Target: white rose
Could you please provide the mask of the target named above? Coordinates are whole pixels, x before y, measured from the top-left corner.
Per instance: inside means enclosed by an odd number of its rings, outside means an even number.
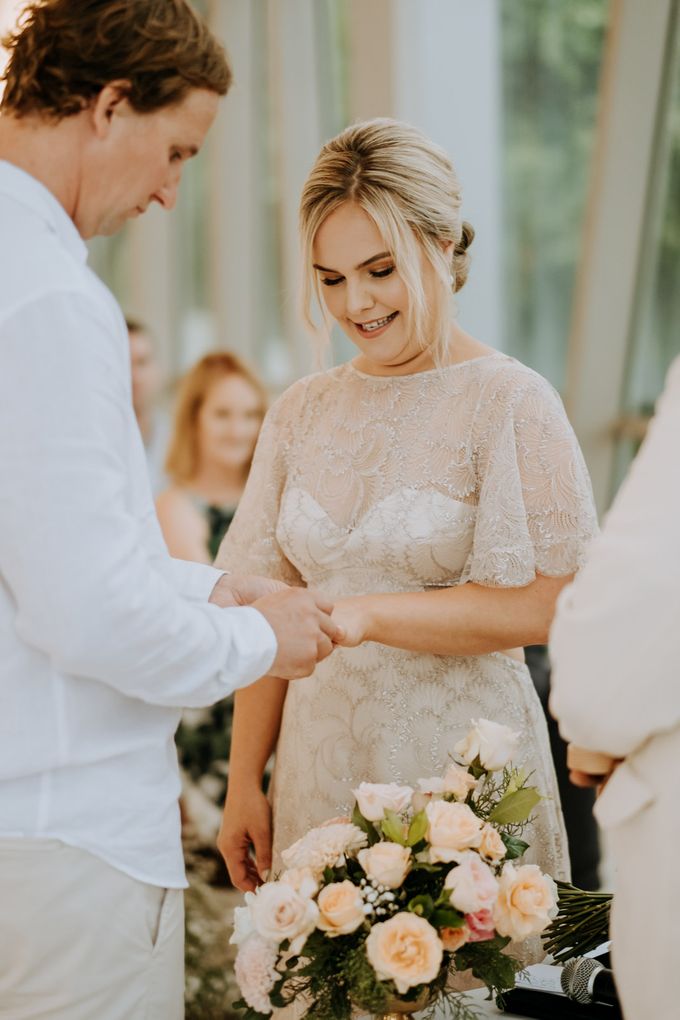
[[[379,842],[368,848],[362,849],[358,854],[358,860],[367,876],[375,882],[391,889],[398,888],[403,882],[411,866],[411,849],[392,842]]]
[[[467,805],[455,802],[436,801],[427,805],[425,810],[429,821],[427,839],[430,844],[429,855],[431,863],[457,861],[460,851],[478,847],[481,837],[482,822]]]
[[[498,897],[493,910],[493,917],[498,933],[518,941],[543,931],[557,913],[557,887],[549,876],[544,875],[536,865],[525,865],[518,867],[509,862],[504,865],[500,878]]]
[[[443,946],[433,926],[424,918],[409,912],[399,912],[385,922],[378,923],[373,926],[366,941],[366,952],[368,959],[380,980],[393,980],[400,994],[404,994],[411,988],[434,980],[439,972],[443,956]]]
[[[381,821],[387,809],[400,813],[406,810],[410,805],[414,790],[408,786],[402,786],[395,783],[385,784],[372,784],[363,782],[353,792],[361,813],[368,821]]]
[[[296,892],[305,897],[314,897],[318,890],[319,884],[311,868],[307,867],[286,869],[279,877],[279,881],[283,882],[291,886]]]
[[[255,931],[254,927],[249,904],[255,897],[253,893],[245,893],[246,907],[234,907],[233,924],[234,930],[229,940],[230,944],[240,945]]]
[[[478,758],[483,768],[488,771],[495,771],[501,769],[509,762],[516,751],[518,746],[520,734],[513,731],[508,727],[485,719],[473,720],[473,727],[468,733],[465,738],[455,745],[455,750],[467,764],[471,764]]]
[[[347,879],[342,882],[329,884],[322,889],[318,898],[319,916],[317,927],[332,937],[347,934],[356,930],[365,920],[364,903],[360,889]]]
[[[424,809],[432,800],[441,799],[446,791],[443,778],[439,777],[432,777],[428,778],[422,778],[417,780],[418,788],[414,793],[412,799],[413,810],[417,813]]]
[[[466,855],[459,864],[448,873],[443,887],[451,891],[450,902],[458,910],[465,914],[475,913],[481,910],[492,908],[498,895],[498,883],[490,868],[481,860],[477,854],[471,852]]]
[[[497,863],[505,857],[507,849],[500,835],[493,825],[488,823],[483,826],[481,833],[481,839],[478,850],[481,856],[492,863]]]
[[[451,763],[448,767],[443,778],[444,792],[452,794],[456,800],[464,801],[470,791],[475,789],[478,784],[478,780],[465,769],[455,763]]]
[[[296,892],[291,886],[284,882],[268,882],[259,887],[250,905],[250,911],[255,931],[263,938],[273,943],[279,944],[287,938],[291,943],[291,952],[295,954],[300,951],[307,937],[316,926],[318,915],[318,907],[313,900]]]
[[[353,854],[367,843],[367,836],[360,828],[347,821],[338,821],[314,828],[288,848],[282,852],[282,860],[287,869],[309,868],[315,878],[320,877],[326,867],[341,866],[344,862],[346,854]]]

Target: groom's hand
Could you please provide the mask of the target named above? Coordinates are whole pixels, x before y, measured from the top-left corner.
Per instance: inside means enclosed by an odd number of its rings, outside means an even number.
[[[331,619],[333,603],[316,591],[300,588],[290,588],[257,600],[253,605],[267,620],[274,631],[277,641],[277,653],[274,661],[268,671],[271,675],[289,680],[310,676],[318,662],[327,657],[332,652],[334,645],[344,640],[344,630]]]
[[[284,582],[265,577],[253,575],[239,575],[223,574],[216,584],[209,598],[209,602],[224,608],[250,605],[257,600],[265,596],[289,588]]]

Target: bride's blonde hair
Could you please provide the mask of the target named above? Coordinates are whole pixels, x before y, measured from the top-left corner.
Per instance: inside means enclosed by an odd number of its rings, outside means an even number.
[[[460,218],[461,195],[457,175],[447,153],[411,125],[384,117],[352,125],[324,145],[303,187],[299,216],[302,262],[302,315],[311,332],[319,332],[311,314],[313,295],[323,313],[326,339],[329,325],[313,261],[313,245],[319,227],[332,212],[347,201],[356,202],[375,223],[391,253],[409,294],[409,331],[425,347],[432,347],[436,362],[443,360],[448,333],[449,310],[448,293],[460,290],[468,276],[469,262],[468,248],[474,237],[474,229]],[[421,251],[441,282],[441,298],[434,309],[427,308],[420,266]],[[454,244],[453,258],[442,250],[448,241]],[[424,334],[430,326],[430,339]]]

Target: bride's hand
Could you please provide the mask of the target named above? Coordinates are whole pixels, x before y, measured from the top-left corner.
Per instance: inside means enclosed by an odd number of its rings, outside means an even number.
[[[335,606],[330,618],[344,631],[343,637],[334,643],[340,646],[347,647],[356,647],[368,639],[368,618],[365,606],[362,602],[361,597],[349,597],[335,601]]]
[[[271,809],[266,797],[258,787],[240,795],[236,794],[228,795],[217,843],[219,849],[225,861],[232,883],[242,892],[253,891],[266,880],[272,861]]]

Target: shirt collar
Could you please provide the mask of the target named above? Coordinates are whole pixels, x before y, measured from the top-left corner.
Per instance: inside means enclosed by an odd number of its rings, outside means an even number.
[[[48,188],[30,174],[9,162],[0,160],[0,191],[29,208],[42,218],[73,257],[84,263],[88,260],[88,250],[75,225],[61,204]]]

